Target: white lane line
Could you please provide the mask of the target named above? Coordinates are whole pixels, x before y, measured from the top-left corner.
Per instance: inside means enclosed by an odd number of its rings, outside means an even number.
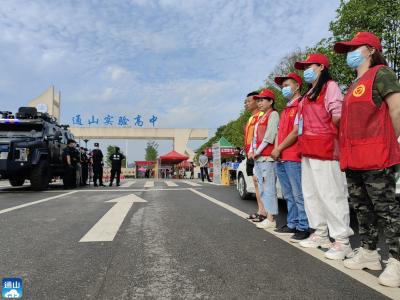
[[[30,206],[41,203],[67,196],[79,192],[77,191],[72,191],[70,192],[55,196],[46,198],[44,199],[31,202],[16,206],[1,210],[0,209],[0,214],[3,214],[12,211]]]
[[[195,186],[198,187],[202,185],[199,184],[191,181],[185,180],[181,181],[191,186]]]
[[[190,189],[192,192],[214,203],[224,208],[241,217],[247,219],[245,218],[249,215],[239,210],[234,207],[227,204],[209,196],[196,190],[192,189]]]
[[[90,190],[81,190],[77,192],[101,192],[110,193],[117,192],[121,193],[128,192],[142,192],[161,191],[174,191],[191,190],[195,188],[154,188],[152,189],[127,189],[123,190],[119,189],[109,190],[94,189]]]
[[[124,182],[124,183],[119,186],[123,188],[129,187],[135,184],[135,181],[126,181],[128,182]]]
[[[144,186],[146,188],[154,187],[154,181],[147,181]]]
[[[94,242],[113,241],[118,231],[130,209],[134,203],[139,202],[148,202],[134,194],[130,194],[125,196],[110,200],[105,202],[117,203],[83,236],[79,242]]]
[[[298,243],[294,243],[290,242],[290,236],[283,236],[277,235],[271,230],[265,230],[267,232],[284,241],[290,245],[312,256],[338,270],[363,284],[368,286],[378,292],[392,299],[400,299],[400,288],[395,288],[385,287],[379,284],[376,276],[372,275],[365,271],[359,270],[352,270],[345,268],[342,261],[338,261],[326,259],[322,250],[318,249],[309,248],[305,248],[301,247]],[[249,222],[254,223],[246,219],[249,215],[227,204],[205,194],[193,189],[189,189],[194,193],[224,208]]]
[[[171,181],[165,181],[165,184],[170,187],[174,187],[179,186],[177,184]]]

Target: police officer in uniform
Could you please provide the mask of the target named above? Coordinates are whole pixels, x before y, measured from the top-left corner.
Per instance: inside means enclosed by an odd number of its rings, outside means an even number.
[[[89,158],[87,154],[87,149],[82,147],[81,148],[81,165],[82,171],[81,186],[86,186],[87,184],[88,177],[89,173]]]
[[[94,186],[96,187],[100,185],[101,186],[105,186],[103,183],[103,154],[101,150],[99,148],[99,143],[94,143],[95,148],[92,152],[92,156],[93,174],[93,178]],[[97,180],[99,180],[99,185],[97,184]]]
[[[64,184],[64,188],[67,189],[74,188],[75,186],[76,174],[76,160],[75,149],[76,143],[73,139],[69,139],[67,142],[67,147],[63,150],[64,172],[64,176],[63,180]]]
[[[75,181],[75,187],[79,187],[81,183],[82,176],[81,157],[80,147],[79,144],[76,144],[74,148],[73,156],[75,161],[76,161],[75,172],[76,172]]]
[[[116,174],[116,182],[117,186],[120,186],[120,177],[121,171],[122,161],[125,157],[121,152],[120,154],[120,149],[119,147],[115,147],[115,153],[110,156],[109,158],[111,162],[112,166],[111,171],[110,185],[109,183],[110,188],[113,184],[113,181]]]

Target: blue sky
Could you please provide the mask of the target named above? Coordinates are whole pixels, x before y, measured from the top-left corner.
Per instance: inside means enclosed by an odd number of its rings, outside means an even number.
[[[283,56],[294,49],[312,46],[322,38],[329,36],[328,23],[334,19],[339,2],[335,0],[282,1],[236,0],[203,1],[151,0],[127,0],[37,1],[2,0],[0,7],[0,109],[16,110],[54,84],[62,93],[62,121],[69,124],[73,116],[79,113],[87,119],[93,114],[101,118],[107,114],[133,117],[140,113],[146,120],[154,114],[158,116],[157,127],[168,128],[210,128],[210,135],[219,126],[237,117],[242,108],[245,94],[261,86],[263,81]],[[129,161],[143,159],[146,141],[129,141]],[[163,153],[170,151],[173,142],[161,141],[159,151]],[[104,146],[110,143],[125,146],[124,141],[101,141]],[[192,142],[190,146],[195,149],[200,143]]]

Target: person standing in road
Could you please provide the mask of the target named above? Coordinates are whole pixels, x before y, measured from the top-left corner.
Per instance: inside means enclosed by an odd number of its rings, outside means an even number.
[[[339,53],[347,53],[347,65],[357,71],[357,77],[346,93],[340,126],[340,166],[342,170],[346,171],[350,203],[357,215],[361,244],[360,248],[355,249],[353,257],[344,261],[344,266],[351,269],[359,269],[368,268],[374,270],[382,270],[380,256],[377,251],[378,235],[379,231],[378,224],[382,225],[390,257],[384,271],[379,277],[379,284],[391,287],[400,287],[400,209],[399,202],[395,197],[396,182],[395,175],[395,166],[400,163],[400,146],[398,142],[400,134],[400,84],[394,72],[388,67],[385,59],[382,54],[382,46],[378,37],[369,32],[358,32],[351,41],[335,43],[334,50]]]
[[[81,185],[84,186],[86,186],[89,175],[89,159],[87,153],[87,149],[82,147],[81,148],[81,158],[82,176]]]
[[[74,159],[76,162],[76,174],[75,178],[76,178],[75,186],[78,187],[81,185],[82,175],[81,157],[81,153],[79,144],[77,144],[74,149]]]
[[[353,232],[349,225],[350,221],[349,205],[347,200],[346,181],[345,174],[340,170],[339,161],[338,127],[340,121],[343,96],[337,83],[332,80],[329,71],[329,60],[324,54],[309,54],[305,61],[295,62],[295,69],[304,70],[304,79],[309,85],[309,89],[300,103],[297,116],[299,150],[302,156],[302,186],[305,208],[310,225],[315,231],[310,237],[300,242],[300,246],[308,248],[316,248],[320,247],[329,249],[324,255],[329,259],[342,260],[353,251],[348,238]],[[336,241],[332,245],[330,241],[329,235]]]
[[[281,76],[275,77],[275,83],[282,87],[282,93],[284,97],[288,102],[286,107],[282,111],[280,118],[278,133],[274,149],[271,154],[272,158],[276,160],[276,171],[282,190],[283,196],[287,203],[287,224],[281,228],[274,230],[278,234],[289,234],[293,236],[289,239],[293,242],[298,242],[309,237],[308,219],[305,211],[304,202],[301,184],[301,158],[297,142],[298,132],[298,126],[294,124],[301,98],[300,90],[302,85],[302,79],[297,73],[291,73],[286,76]]]
[[[258,120],[254,130],[254,135],[249,157],[254,159],[255,163],[254,172],[257,178],[260,191],[260,195],[267,213],[267,218],[258,224],[257,225],[258,228],[267,229],[272,229],[276,228],[276,224],[275,217],[278,213],[278,206],[276,186],[276,182],[275,163],[271,156],[272,151],[274,147],[275,139],[278,131],[279,115],[278,113],[274,108],[275,97],[274,92],[268,89],[264,89],[260,94],[254,97],[257,101],[258,109],[265,113]]]
[[[76,178],[76,168],[75,151],[76,143],[73,139],[69,139],[67,142],[67,146],[63,151],[63,155],[62,153],[64,165],[64,175],[63,179],[64,187],[66,189],[76,188],[75,182]]]
[[[209,183],[211,180],[208,173],[208,157],[206,156],[204,151],[202,151],[200,156],[199,157],[199,161],[201,174],[201,178],[204,183],[204,177],[206,177]]]
[[[249,219],[255,222],[260,222],[264,220],[267,216],[267,212],[265,210],[264,205],[261,199],[257,178],[254,174],[254,164],[253,153],[250,153],[251,146],[253,142],[254,133],[254,129],[256,124],[258,120],[264,113],[264,112],[259,111],[255,97],[260,93],[255,91],[247,94],[244,104],[245,110],[251,113],[251,116],[245,126],[244,133],[244,148],[246,159],[246,170],[247,176],[251,176],[254,185],[258,209],[256,213],[249,215],[247,219]]]
[[[99,150],[99,143],[95,143],[94,145],[95,149],[93,150],[91,155],[92,157],[93,174],[93,178],[94,186],[96,187],[101,186],[105,186],[103,183],[103,154],[101,150],[100,148]],[[97,181],[99,181],[99,185],[98,186]]]
[[[115,147],[115,152],[109,157],[109,161],[110,159],[112,165],[111,172],[110,181],[109,186],[111,187],[113,184],[114,177],[116,176],[116,185],[119,186],[120,186],[120,178],[122,163],[123,159],[125,159],[125,157],[121,152],[120,154],[120,149],[119,147]]]

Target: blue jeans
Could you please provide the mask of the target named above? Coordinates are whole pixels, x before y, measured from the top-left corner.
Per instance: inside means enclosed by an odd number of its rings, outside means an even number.
[[[276,162],[276,171],[282,190],[283,196],[287,202],[287,207],[288,211],[287,216],[287,226],[292,229],[295,228],[300,231],[305,231],[309,229],[308,221],[304,205],[304,200],[302,191],[301,174],[301,162],[296,162],[287,161],[285,162]]]
[[[269,214],[276,215],[278,214],[278,207],[276,185],[275,162],[261,162],[255,161],[254,174],[256,175],[260,192],[260,195],[266,210]]]

